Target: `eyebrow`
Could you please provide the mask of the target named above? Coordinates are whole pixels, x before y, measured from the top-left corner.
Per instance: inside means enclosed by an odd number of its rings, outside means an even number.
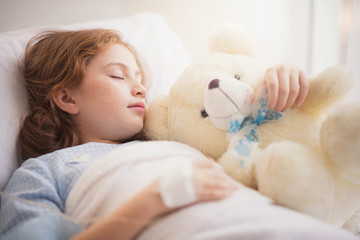
[[[115,65],[116,66],[120,66],[121,68],[125,68],[126,71],[129,71],[129,69],[127,65],[119,62],[112,62],[110,63],[105,65],[104,68]],[[142,75],[140,71],[136,71],[135,74],[136,76],[140,75],[140,76]]]

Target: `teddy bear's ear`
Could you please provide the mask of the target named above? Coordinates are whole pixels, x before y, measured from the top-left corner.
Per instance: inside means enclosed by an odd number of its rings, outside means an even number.
[[[210,52],[217,52],[233,54],[237,54],[244,55],[252,57],[258,57],[258,49],[255,40],[249,32],[245,28],[240,25],[236,24],[224,24],[222,25],[218,25],[211,34],[209,40],[209,48]]]
[[[169,100],[170,100],[169,96],[159,95],[154,98],[148,108],[145,116],[144,133],[146,138],[150,140],[169,140],[168,127],[168,112]]]

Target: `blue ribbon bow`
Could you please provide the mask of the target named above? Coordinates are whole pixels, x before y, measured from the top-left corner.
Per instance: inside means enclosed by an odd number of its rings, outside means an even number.
[[[236,151],[238,158],[239,165],[243,168],[248,168],[246,162],[250,162],[249,157],[253,148],[254,148],[259,140],[258,127],[259,125],[264,124],[268,122],[280,119],[284,114],[276,112],[272,109],[268,109],[268,93],[265,88],[257,97],[254,102],[253,106],[253,110],[251,115],[246,117],[241,121],[235,117],[231,120],[228,130],[228,138],[236,138],[237,143],[234,150]]]

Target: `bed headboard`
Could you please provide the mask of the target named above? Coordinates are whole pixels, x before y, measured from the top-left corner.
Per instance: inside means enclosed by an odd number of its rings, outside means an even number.
[[[0,101],[1,105],[0,130],[0,187],[2,191],[15,169],[19,166],[20,158],[20,151],[17,139],[18,134],[21,123],[28,110],[26,92],[23,83],[23,78],[21,74],[19,64],[25,49],[26,44],[33,35],[39,32],[52,29],[70,29],[68,30],[91,28],[106,28],[118,30],[125,41],[131,44],[136,50],[143,63],[147,79],[150,79],[148,89],[147,97],[149,102],[154,95],[166,93],[179,74],[191,60],[191,58],[179,37],[169,26],[163,17],[154,13],[149,12],[145,12],[134,15],[121,18],[66,25],[43,26],[8,32],[0,33]]]

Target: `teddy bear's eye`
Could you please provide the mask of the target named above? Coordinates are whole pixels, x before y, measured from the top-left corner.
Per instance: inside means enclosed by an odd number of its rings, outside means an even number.
[[[204,109],[202,110],[201,111],[201,116],[205,118],[209,116],[208,115],[205,109]]]
[[[234,75],[234,77],[238,80],[240,80],[240,76],[238,75]]]

